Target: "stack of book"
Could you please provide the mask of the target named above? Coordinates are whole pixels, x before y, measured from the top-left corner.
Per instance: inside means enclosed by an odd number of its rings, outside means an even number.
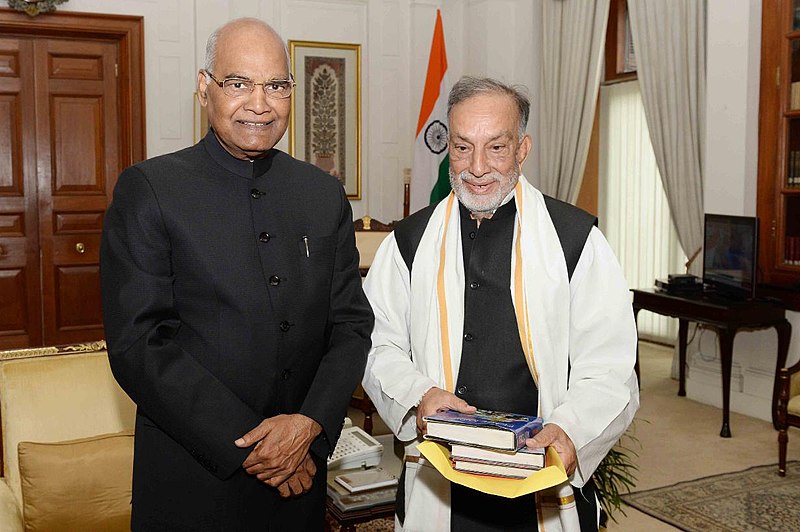
[[[526,447],[525,441],[535,435],[542,427],[542,421],[540,417],[478,409],[474,414],[464,414],[449,410],[425,417],[427,424],[426,439],[448,443],[451,448],[450,456],[455,470],[471,473],[521,479],[527,477],[545,466],[545,448],[534,449]]]

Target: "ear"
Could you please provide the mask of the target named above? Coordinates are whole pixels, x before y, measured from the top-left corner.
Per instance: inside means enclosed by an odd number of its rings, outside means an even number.
[[[197,90],[198,100],[202,107],[206,107],[208,102],[207,97],[207,91],[208,85],[206,77],[205,72],[201,70],[198,72],[197,83]]]
[[[517,151],[517,162],[521,172],[522,166],[526,159],[529,154],[532,147],[532,140],[530,135],[526,134],[523,138]]]

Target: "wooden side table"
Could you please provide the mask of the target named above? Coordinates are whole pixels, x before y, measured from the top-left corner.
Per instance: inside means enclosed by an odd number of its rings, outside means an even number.
[[[681,296],[648,289],[632,289],[634,317],[643,309],[659,314],[679,318],[679,396],[685,396],[685,375],[688,322],[692,321],[704,324],[714,329],[719,335],[722,376],[723,406],[723,418],[720,437],[731,437],[729,421],[730,389],[734,338],[739,330],[775,328],[778,335],[778,349],[772,401],[772,415],[773,425],[777,428],[777,409],[778,377],[779,369],[785,366],[791,335],[791,325],[785,317],[785,309],[777,303],[766,301],[737,301],[711,297],[704,295]],[[637,353],[637,374],[638,372],[638,351]]]

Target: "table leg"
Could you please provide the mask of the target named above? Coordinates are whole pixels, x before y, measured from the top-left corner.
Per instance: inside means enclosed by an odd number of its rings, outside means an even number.
[[[772,401],[772,418],[774,429],[779,430],[777,408],[777,403],[780,386],[779,385],[780,370],[785,367],[791,335],[791,324],[785,319],[775,325],[778,336],[778,352]]]
[[[730,406],[730,392],[732,369],[733,341],[736,333],[736,329],[720,328],[718,331],[720,343],[720,349],[722,373],[723,411],[723,421],[720,436],[724,438],[730,438],[731,434],[729,422]]]
[[[685,385],[687,339],[688,335],[688,321],[684,319],[679,319],[679,387],[678,396],[686,396]]]
[[[637,332],[636,353],[635,365],[634,368],[639,388],[641,388],[640,368],[639,363],[639,358],[638,335],[638,314],[641,308],[634,305],[633,309],[635,328]]]

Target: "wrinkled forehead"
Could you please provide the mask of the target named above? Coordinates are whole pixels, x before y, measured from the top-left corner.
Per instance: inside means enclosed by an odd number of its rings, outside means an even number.
[[[460,138],[465,140],[494,139],[505,137],[512,139],[516,139],[519,122],[519,116],[511,97],[503,94],[488,93],[474,96],[464,100],[453,106],[449,117],[450,135],[452,139]]]

